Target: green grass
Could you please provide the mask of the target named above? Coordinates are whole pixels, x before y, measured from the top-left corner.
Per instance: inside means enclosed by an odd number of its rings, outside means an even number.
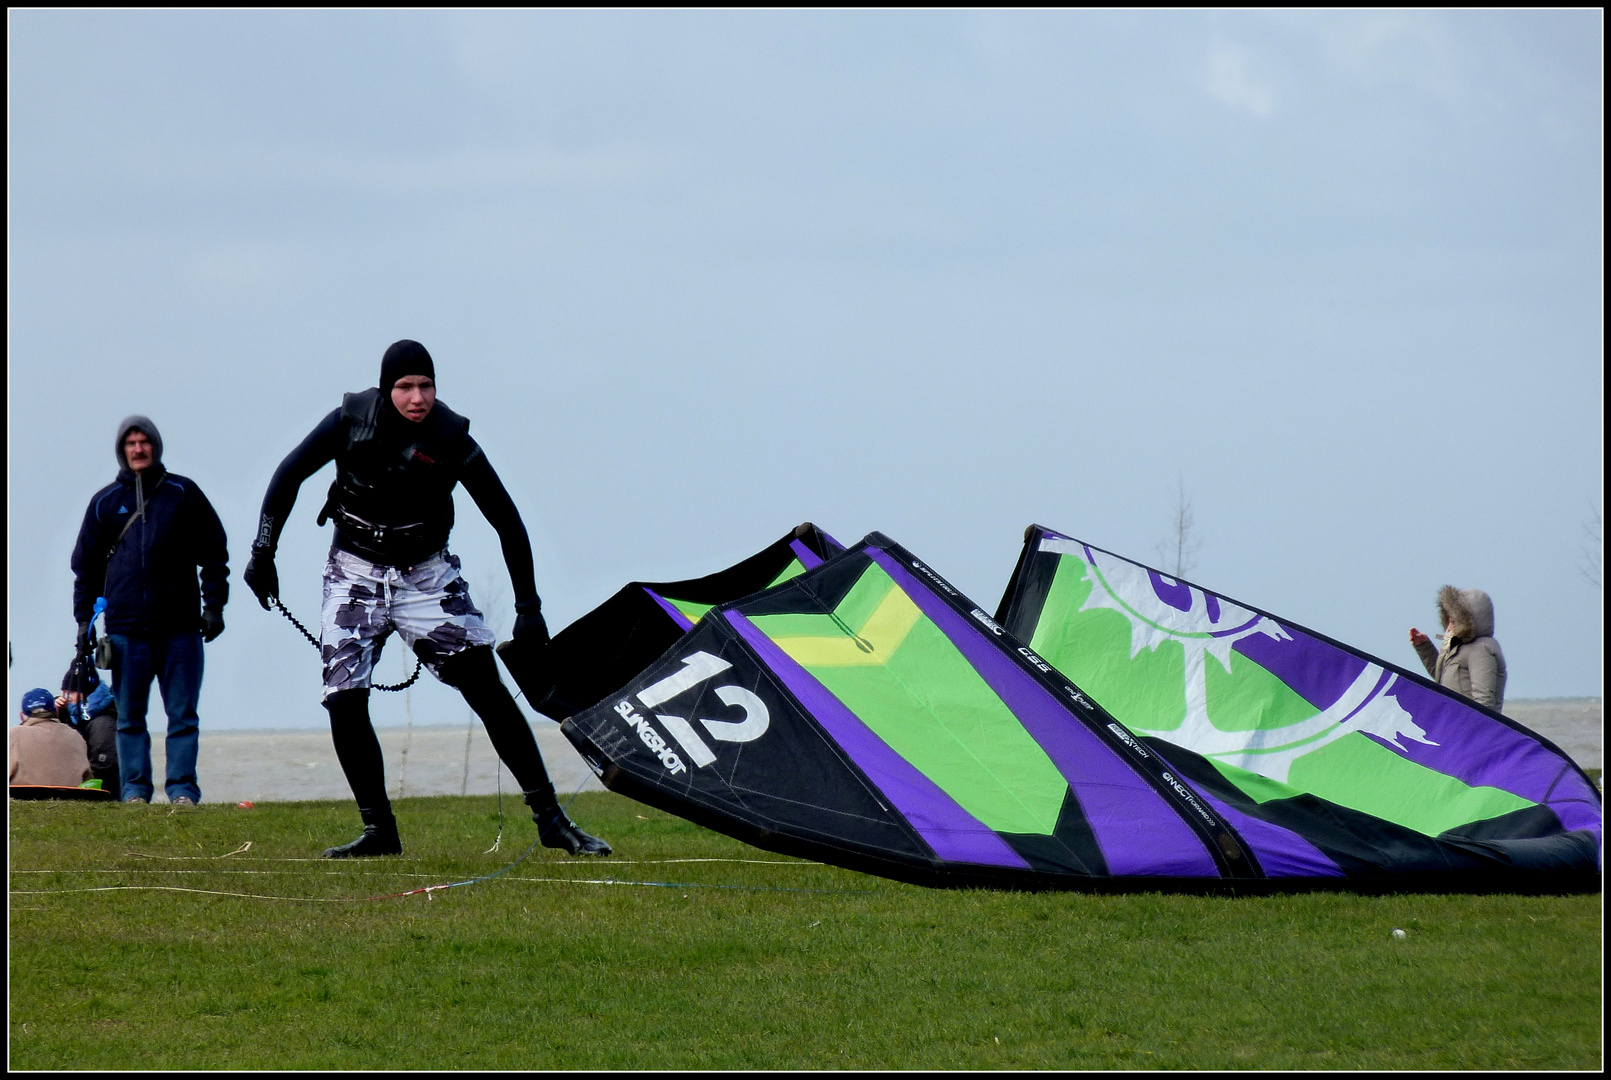
[[[766,854],[610,793],[579,797],[572,815],[616,844],[617,858],[582,862],[543,849],[496,881],[406,898],[338,904],[160,891],[66,892],[126,884],[331,900],[394,892],[493,872],[524,850],[535,829],[512,812],[501,852],[484,856],[497,828],[492,797],[413,799],[398,803],[408,855],[341,865],[310,858],[356,831],[351,803],[279,803],[252,810],[11,803],[10,1067],[23,1069],[912,1068],[1029,1069],[1597,1069],[1601,1063],[1601,897],[1299,895],[1255,898],[932,891]],[[687,883],[687,888],[581,884],[599,879]]]

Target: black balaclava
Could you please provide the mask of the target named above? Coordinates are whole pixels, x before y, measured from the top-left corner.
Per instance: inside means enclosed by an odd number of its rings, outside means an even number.
[[[423,375],[435,380],[433,360],[425,347],[417,341],[403,339],[392,344],[384,354],[379,383],[383,405],[380,415],[382,429],[391,433],[393,437],[410,438],[419,429],[398,411],[392,402],[391,393],[398,379],[412,375]]]
[[[416,341],[405,339],[393,343],[386,351],[382,363],[379,386],[388,402],[396,381],[410,375],[423,375],[435,381],[433,360],[424,346]]]

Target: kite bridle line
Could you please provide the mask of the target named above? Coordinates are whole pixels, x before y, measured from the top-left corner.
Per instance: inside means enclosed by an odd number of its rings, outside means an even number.
[[[502,876],[527,859],[542,841],[540,836],[514,862],[492,873],[461,881],[428,886],[400,892],[361,897],[324,898],[265,895],[165,886],[107,886],[85,889],[11,890],[11,895],[53,895],[72,892],[130,891],[171,891],[254,899],[323,903],[357,903],[406,898],[423,894],[429,901],[439,891],[481,883]],[[538,878],[534,879],[515,879],[553,884],[606,885],[685,889],[713,889],[738,891],[831,894],[862,894],[869,890],[736,885],[713,883],[571,878]],[[225,858],[243,853],[253,846],[249,840],[236,850],[214,858]],[[577,791],[565,805],[566,809],[581,792]],[[172,858],[131,853],[145,858]]]
[[[405,892],[364,897],[347,897],[325,898],[254,894],[169,886],[107,886],[71,889],[33,890],[11,890],[11,896],[43,896],[87,892],[138,891],[166,891],[262,900],[320,903],[357,903],[407,897],[424,893],[430,900],[435,892],[463,885],[474,884],[498,875],[494,874],[464,882],[431,886]],[[823,889],[735,885],[692,882],[671,882],[613,879],[557,878],[516,878],[515,881],[527,881],[548,884],[627,886],[681,889],[709,889],[756,892],[807,893],[827,895],[864,895],[872,890],[844,889]]]
[[[294,616],[277,596],[270,596],[268,600],[302,635],[322,655],[322,647],[320,641]],[[372,688],[379,691],[396,692],[406,689],[414,684],[420,676],[423,665],[421,660],[416,655],[416,668],[408,679],[398,684],[392,685],[372,684]]]

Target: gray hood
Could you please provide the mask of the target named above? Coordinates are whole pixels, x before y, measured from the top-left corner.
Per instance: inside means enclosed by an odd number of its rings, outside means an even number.
[[[1457,590],[1452,586],[1444,586],[1438,593],[1438,605],[1440,618],[1447,618],[1447,636],[1467,642],[1479,637],[1492,637],[1494,632],[1494,616],[1492,600],[1487,593],[1478,589]]]
[[[128,465],[124,450],[124,440],[131,429],[137,429],[143,432],[153,444],[153,467],[162,465],[163,445],[160,433],[152,421],[146,416],[135,414],[123,419],[118,426],[115,444],[115,454],[120,470],[128,470]]]

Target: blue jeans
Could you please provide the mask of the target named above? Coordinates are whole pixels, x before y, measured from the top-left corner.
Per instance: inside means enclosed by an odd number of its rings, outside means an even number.
[[[117,746],[122,785],[122,798],[142,797],[149,800],[154,792],[149,735],[146,722],[152,679],[159,684],[167,717],[165,790],[170,800],[183,796],[200,803],[201,795],[196,776],[199,737],[198,702],[203,673],[203,642],[199,631],[160,638],[150,638],[109,634],[114,649],[113,682],[118,711]]]

